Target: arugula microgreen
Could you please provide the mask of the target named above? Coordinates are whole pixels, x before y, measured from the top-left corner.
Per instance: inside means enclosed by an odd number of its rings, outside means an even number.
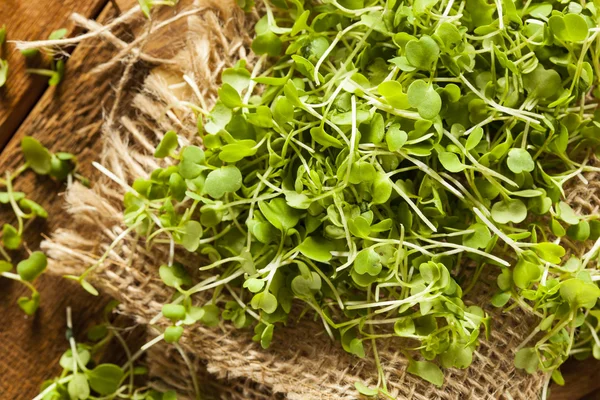
[[[569,355],[599,356],[597,299],[600,295],[596,266],[600,247],[598,215],[578,215],[566,202],[566,183],[573,178],[585,181],[584,173],[600,171],[592,162],[600,133],[600,112],[585,100],[596,95],[600,72],[598,48],[600,15],[595,5],[536,4],[421,1],[409,5],[391,0],[366,3],[328,1],[320,5],[298,1],[265,2],[266,14],[256,24],[252,51],[260,57],[251,72],[243,60],[223,72],[217,101],[212,109],[188,104],[197,115],[203,146],[185,145],[175,132],[166,132],[154,155],[172,162],[135,181],[124,199],[126,231],[145,237],[147,245],[169,244],[169,257],[159,269],[160,278],[177,293],[158,318],[169,320],[164,339],[177,344],[186,326],[198,322],[213,326],[222,318],[240,329],[254,325],[254,339],[264,348],[276,339],[277,327],[288,320],[294,300],[322,321],[325,331],[353,355],[365,357],[364,341],[371,342],[379,378],[375,388],[356,382],[356,389],[365,396],[389,395],[376,341],[393,336],[408,339],[402,350],[408,361],[407,371],[439,386],[443,384],[443,368],[465,368],[471,364],[481,332],[489,333],[491,317],[477,305],[466,305],[463,296],[478,286],[482,270],[497,271],[499,289],[490,302],[509,311],[519,306],[539,318],[539,323],[518,349],[515,365],[530,372],[541,370],[560,383],[559,367]],[[209,261],[192,274],[174,261],[176,251],[202,254]],[[597,242],[586,254],[565,254],[588,239]],[[200,306],[196,294],[212,290],[212,299]],[[106,254],[77,279],[84,285],[85,277],[105,260]],[[147,16],[153,2],[140,2]],[[239,6],[249,9],[253,2],[241,2]]]

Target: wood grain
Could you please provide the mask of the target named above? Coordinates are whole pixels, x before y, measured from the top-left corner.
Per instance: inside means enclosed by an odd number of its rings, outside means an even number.
[[[69,32],[73,31],[74,25],[68,20],[68,16],[75,11],[89,18],[93,18],[97,15],[108,0],[60,0],[1,0],[0,5],[0,26],[6,24],[8,35],[7,40],[29,40],[46,39],[51,32],[60,28],[67,28]],[[40,56],[29,60],[21,55],[12,44],[5,44],[1,57],[9,61],[9,74],[7,83],[0,91],[0,149],[5,144],[27,115],[47,87],[47,78],[26,73],[25,69],[29,67],[42,67],[43,63]]]
[[[39,393],[39,386],[43,381],[60,373],[58,359],[67,347],[65,339],[65,307],[72,306],[76,333],[82,333],[85,326],[98,319],[107,299],[90,296],[76,284],[57,277],[43,276],[35,284],[41,290],[42,306],[34,317],[25,317],[16,304],[18,297],[29,294],[20,284],[0,279],[0,307],[3,311],[0,329],[0,399],[20,400],[30,399]],[[99,41],[75,49],[67,64],[68,84],[48,89],[14,135],[0,156],[0,171],[13,170],[23,162],[20,152],[20,140],[26,135],[34,136],[53,151],[63,150],[77,154],[81,161],[81,173],[89,176],[92,172],[91,164],[100,150],[100,130],[104,109],[110,106],[113,88],[121,74],[117,67],[112,75],[92,76],[86,72],[103,61],[109,60],[114,51],[112,45]],[[43,233],[47,234],[57,227],[67,223],[69,218],[62,210],[63,204],[60,193],[64,191],[64,184],[27,172],[15,182],[15,188],[25,192],[48,210],[50,217],[47,222],[36,222],[26,231],[28,246],[32,249],[37,249]],[[115,16],[114,6],[108,4],[102,12],[98,20],[105,21]],[[13,214],[2,208],[0,212],[0,222],[11,222]],[[134,4],[135,0],[119,1],[120,9],[126,9]],[[20,254],[14,254],[17,261]]]
[[[565,386],[561,386],[555,385],[551,386],[551,400],[600,400],[600,361],[591,358],[583,361],[570,360],[561,368],[565,381]]]

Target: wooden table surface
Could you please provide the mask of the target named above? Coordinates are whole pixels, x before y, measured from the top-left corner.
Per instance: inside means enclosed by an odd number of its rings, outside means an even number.
[[[109,60],[114,51],[114,46],[99,40],[75,47],[68,62],[64,81],[57,87],[49,88],[44,78],[29,75],[24,71],[27,66],[37,67],[41,60],[26,60],[12,45],[5,45],[0,53],[1,57],[9,60],[9,75],[7,85],[0,89],[0,173],[13,169],[21,165],[20,142],[25,135],[34,136],[53,151],[68,151],[77,155],[81,161],[81,172],[89,177],[93,175],[91,164],[100,149],[99,139],[103,113],[111,105],[116,76],[120,78],[120,73],[93,75],[88,72],[101,62]],[[39,386],[43,381],[60,373],[58,359],[68,346],[65,337],[65,308],[72,306],[76,333],[82,331],[100,312],[108,299],[90,296],[77,285],[61,278],[43,276],[36,282],[42,297],[42,305],[34,317],[26,317],[16,305],[16,299],[28,293],[20,284],[0,278],[0,308],[2,315],[0,326],[0,400],[32,399],[39,391]],[[67,20],[73,11],[102,22],[115,17],[118,13],[116,6],[123,11],[135,4],[136,0],[61,0],[0,0],[0,26],[6,23],[9,40],[23,40],[44,39],[54,30],[65,27],[72,33],[74,25]],[[40,203],[49,211],[50,217],[47,222],[40,222],[30,226],[26,234],[28,246],[35,250],[44,236],[68,222],[62,207],[61,192],[65,191],[63,185],[27,172],[16,181],[16,189],[28,193],[29,197]],[[600,363],[594,361],[568,364],[563,370],[567,383],[565,387],[552,387],[552,400],[600,400]],[[12,222],[12,213],[2,207],[0,211],[0,223]]]

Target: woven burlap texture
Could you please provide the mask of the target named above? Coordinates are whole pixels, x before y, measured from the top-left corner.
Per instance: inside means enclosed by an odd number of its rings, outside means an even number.
[[[73,216],[73,226],[56,232],[43,246],[50,256],[50,271],[56,274],[79,274],[99,259],[100,255],[109,250],[108,257],[89,279],[95,286],[121,302],[121,311],[134,317],[137,322],[147,324],[159,314],[163,303],[170,300],[173,291],[159,280],[158,267],[167,260],[169,249],[167,245],[147,249],[143,240],[133,234],[126,235],[113,249],[108,247],[125,229],[122,224],[122,199],[133,180],[164,164],[151,157],[164,132],[172,128],[197,144],[195,117],[185,102],[197,103],[209,108],[214,101],[221,71],[239,59],[247,59],[251,68],[255,60],[249,51],[250,37],[257,14],[245,14],[230,0],[202,2],[206,9],[202,14],[188,19],[187,47],[177,57],[178,65],[158,68],[150,73],[140,91],[122,113],[119,123],[105,129],[103,151],[98,161],[105,169],[105,174],[98,178],[91,189],[74,183],[66,194],[67,209]],[[361,360],[346,353],[325,334],[320,324],[306,316],[300,320],[276,329],[271,347],[266,351],[251,340],[251,330],[237,330],[226,322],[215,328],[199,326],[187,330],[181,342],[182,348],[193,356],[201,379],[210,379],[205,370],[225,382],[221,398],[273,398],[279,393],[291,399],[354,399],[358,396],[353,384],[357,381],[375,384],[378,374],[371,358]],[[444,387],[438,388],[406,373],[406,361],[393,340],[377,343],[390,392],[398,399],[537,399],[544,381],[542,376],[525,374],[515,369],[513,362],[515,349],[530,332],[533,322],[519,310],[504,315],[486,305],[496,288],[482,281],[467,300],[483,306],[494,316],[491,338],[484,340],[475,354],[472,366],[465,370],[447,370]],[[163,346],[150,352],[150,364],[154,374],[162,377],[160,383],[189,393],[191,381],[184,371],[188,368],[177,355]],[[195,272],[202,261],[183,251],[176,251],[176,259]],[[166,326],[166,321],[156,319],[156,325]]]

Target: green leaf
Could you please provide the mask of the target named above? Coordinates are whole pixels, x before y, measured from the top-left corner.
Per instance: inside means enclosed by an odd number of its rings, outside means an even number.
[[[213,108],[204,127],[205,131],[211,135],[215,135],[224,129],[231,120],[233,115],[232,110],[226,106],[221,102],[217,102]],[[205,144],[208,148],[205,138]]]
[[[40,251],[35,251],[25,260],[22,261],[17,264],[17,272],[23,281],[31,282],[36,279],[39,275],[43,273],[47,265],[47,259],[45,254]]]
[[[4,224],[2,232],[2,241],[6,249],[13,250],[18,249],[20,245],[22,240],[21,235],[19,235],[17,229],[12,226],[13,225],[8,224]]]
[[[579,279],[575,278],[566,280],[560,284],[560,296],[570,305],[572,309],[585,308],[589,309],[595,306],[600,295],[600,289],[595,283],[585,282]]]
[[[486,248],[492,238],[491,234],[488,228],[485,224],[481,223],[476,223],[469,226],[466,230],[471,230],[474,232],[463,236],[463,245],[474,248]]]
[[[321,289],[321,280],[319,275],[315,272],[310,272],[307,277],[302,276],[300,275],[295,277],[292,281],[291,286],[292,290],[297,296],[302,297],[310,297],[313,295],[313,291],[317,291]]]
[[[168,184],[172,195],[176,200],[181,201],[185,198],[187,187],[185,181],[182,176],[178,173],[174,173],[170,175]]]
[[[356,390],[361,394],[368,397],[373,397],[377,395],[378,395],[379,391],[377,388],[372,388],[367,386],[361,382],[360,381],[356,381],[354,385],[355,385]]]
[[[226,162],[234,163],[239,161],[247,157],[253,156],[256,152],[256,141],[247,139],[245,140],[241,140],[235,143],[228,144],[222,147],[219,155],[219,159]]]
[[[588,239],[590,235],[590,225],[588,221],[582,220],[576,225],[571,226],[567,229],[567,233],[570,238],[581,241],[584,241]]]
[[[21,148],[26,161],[31,169],[38,174],[45,175],[49,173],[51,169],[51,154],[41,143],[32,137],[26,136],[21,140]]]
[[[399,125],[392,125],[388,130],[385,135],[386,141],[389,151],[395,152],[396,151],[403,147],[407,140],[408,136],[406,132],[400,129]]]
[[[302,215],[302,211],[290,207],[283,198],[278,197],[268,202],[262,201],[258,203],[260,211],[267,220],[276,228],[284,233],[298,224]]]
[[[407,371],[412,374],[418,376],[431,383],[439,387],[443,386],[444,378],[443,373],[437,365],[429,361],[415,361],[411,359],[408,366]]]
[[[318,126],[310,129],[310,134],[313,140],[326,148],[327,147],[342,148],[343,146],[341,142],[336,138],[330,135],[325,132],[322,126]]]
[[[272,57],[275,57],[281,54],[283,46],[281,39],[277,35],[270,31],[265,32],[256,36],[252,43],[252,49],[255,54],[259,55],[266,54]]]
[[[371,247],[369,247],[360,251],[356,257],[354,261],[354,269],[357,273],[362,275],[367,274],[372,276],[376,276],[382,271],[382,266],[379,254]]]
[[[561,258],[565,255],[565,249],[557,244],[547,242],[543,242],[537,244],[533,246],[534,251],[542,258],[547,261],[552,263],[557,264],[561,262]]]
[[[68,349],[61,357],[59,361],[60,366],[64,369],[68,371],[72,371],[74,366],[73,353],[71,349]],[[85,366],[88,364],[91,359],[91,355],[88,349],[82,345],[78,344],[76,349],[78,358],[81,364]]]
[[[261,279],[251,278],[248,279],[244,281],[243,287],[248,289],[251,293],[256,293],[260,292],[263,288],[265,284],[265,281]]]
[[[508,151],[507,165],[510,170],[516,174],[523,172],[530,172],[534,170],[535,166],[533,159],[528,151],[524,149],[520,148],[514,148]]]
[[[305,256],[313,260],[324,263],[328,262],[332,257],[331,252],[335,250],[335,247],[333,243],[321,237],[311,236],[313,237],[308,236],[298,247],[298,250]]]
[[[222,82],[230,85],[239,93],[240,93],[247,88],[250,82],[251,75],[249,71],[243,66],[235,66],[237,67],[225,69],[222,74]]]
[[[187,251],[191,252],[195,252],[198,248],[200,244],[200,240],[203,234],[203,229],[202,225],[198,222],[194,220],[188,220],[182,227],[183,233],[181,237],[181,243]]]
[[[186,315],[186,310],[183,305],[175,304],[164,304],[162,307],[162,314],[167,318],[174,322],[179,321],[185,319]]]
[[[410,108],[408,97],[403,91],[402,86],[399,82],[395,81],[385,81],[378,85],[378,93],[383,96],[388,104],[397,109],[406,109]]]
[[[408,317],[402,317],[394,323],[394,330],[395,334],[401,337],[405,336],[414,335],[416,330],[414,322],[412,318]]]
[[[181,161],[178,167],[181,176],[186,179],[193,179],[198,177],[206,168],[203,164],[205,160],[205,156],[204,151],[200,147],[194,146],[187,146],[182,149],[181,155]]]
[[[150,19],[150,15],[152,4],[152,0],[138,0],[138,2],[142,11],[142,12],[146,18]]]
[[[236,108],[242,106],[242,101],[239,93],[234,87],[227,83],[223,83],[221,87],[218,91],[219,98],[224,105],[230,108]]]
[[[539,358],[537,353],[534,348],[522,348],[516,353],[515,360],[515,365],[517,368],[526,370],[528,373],[532,374],[537,371],[539,362]]]
[[[184,327],[182,326],[170,326],[165,329],[164,335],[164,339],[166,343],[178,343],[184,331]]]
[[[92,370],[87,373],[90,386],[94,391],[103,396],[106,396],[115,393],[119,387],[124,375],[122,368],[113,364],[100,364]]]
[[[527,209],[525,205],[521,200],[517,199],[511,199],[505,200],[496,203],[492,206],[491,213],[493,220],[501,224],[506,224],[510,222],[519,223],[525,220],[527,216]]]
[[[39,307],[40,298],[39,294],[34,292],[31,298],[24,297],[20,297],[17,302],[18,306],[28,315],[32,316],[36,312]]]
[[[389,32],[382,17],[381,11],[374,11],[361,15],[361,20],[364,25],[378,32],[385,34],[389,34]]]
[[[285,191],[285,198],[288,205],[294,208],[299,209],[308,209],[312,203],[312,199],[306,195],[302,193],[298,193],[294,191]]]
[[[472,131],[471,132],[468,137],[466,142],[465,147],[468,150],[473,150],[480,142],[482,138],[484,133],[482,127],[478,127]]]
[[[462,42],[462,36],[458,28],[453,24],[449,22],[443,22],[438,27],[435,34],[439,39],[442,44],[442,48],[447,52],[453,52],[459,47]],[[434,0],[436,4],[438,2]]]
[[[455,153],[447,152],[448,151],[438,152],[438,158],[443,167],[450,172],[457,173],[462,171],[465,169],[465,165],[463,164]]]
[[[451,368],[453,367],[463,369],[468,367],[472,362],[473,354],[473,350],[468,346],[464,343],[460,343],[456,341],[451,343],[447,350],[441,355],[440,360],[443,367],[447,368]]]
[[[56,30],[51,33],[48,38],[50,40],[58,40],[64,38],[68,32],[66,28],[62,28],[57,30]]]
[[[160,277],[164,284],[170,287],[179,287],[188,286],[192,284],[192,280],[190,276],[182,265],[178,263],[175,263],[171,266],[165,265],[161,265],[159,269],[159,273]]]
[[[539,280],[542,274],[542,270],[541,266],[528,261],[522,258],[520,258],[515,267],[512,274],[513,280],[516,286],[522,289],[528,288],[531,283]]]
[[[387,202],[391,196],[393,188],[393,184],[386,174],[381,172],[378,172],[373,182],[372,189],[372,204],[383,204]]]
[[[406,45],[406,56],[411,65],[419,69],[427,71],[431,70],[434,64],[438,59],[440,51],[438,46],[434,39],[424,34],[420,39],[409,41]]]
[[[42,218],[48,218],[48,213],[42,206],[35,202],[28,199],[24,198],[19,201],[20,208],[29,214]]]
[[[26,49],[20,50],[20,51],[23,56],[27,58],[31,58],[39,54],[39,50],[36,48],[29,48],[31,49]]]
[[[59,84],[62,80],[64,76],[64,71],[65,69],[64,64],[64,60],[61,59],[57,61],[55,65],[55,69],[49,79],[48,84],[51,86],[55,86]]]
[[[552,379],[554,382],[560,386],[564,386],[565,385],[565,381],[559,369],[556,369],[552,371]],[[596,348],[598,347],[595,343],[594,345],[594,352],[596,352]],[[598,359],[595,355],[593,356]]]
[[[178,136],[176,132],[172,131],[167,131],[161,141],[157,147],[154,153],[154,157],[159,158],[164,158],[173,154],[173,153],[178,146]]]
[[[3,204],[9,204],[10,202],[9,192],[0,192],[0,203]],[[12,192],[12,195],[15,201],[18,201],[24,198],[25,198],[25,194],[22,192]]]
[[[491,304],[495,307],[503,307],[507,304],[511,297],[511,293],[509,292],[502,292],[495,294],[491,299]]]
[[[571,42],[578,42],[586,39],[588,32],[588,25],[584,18],[577,14],[570,13],[563,16],[559,15],[554,15],[549,18],[548,24],[553,34],[560,40]]]
[[[80,373],[75,373],[71,378],[67,386],[67,389],[71,400],[87,400],[90,395],[90,389],[87,378],[84,374]]]
[[[570,206],[570,205],[562,201],[558,204],[557,216],[563,221],[570,225],[577,225],[580,221],[579,217]]]
[[[204,324],[209,327],[214,327],[218,325],[220,321],[220,310],[217,305],[212,304],[208,304],[200,308],[203,312],[200,321]]]
[[[280,96],[275,100],[273,107],[273,117],[277,122],[281,126],[285,126],[285,124],[293,120],[294,114],[294,107],[292,103],[284,96]]]
[[[367,130],[363,134],[361,138],[361,143],[369,143],[378,144],[382,142],[384,137],[385,131],[385,123],[383,115],[379,113],[374,113],[372,117]]]
[[[0,88],[4,86],[6,84],[8,77],[9,65],[7,60],[0,59]]]
[[[360,358],[364,358],[365,356],[365,352],[363,342],[358,338],[353,338],[350,343],[349,346],[351,354],[353,354],[359,357]]]
[[[223,197],[227,193],[235,192],[241,188],[242,184],[242,176],[239,169],[234,166],[224,166],[219,169],[211,171],[207,177],[204,186],[204,192],[216,199]]]
[[[272,294],[267,291],[263,291],[265,292],[258,293],[254,295],[251,301],[251,306],[255,309],[261,309],[268,314],[270,314],[276,311],[278,304],[276,297]]]
[[[9,272],[13,269],[13,265],[9,262],[4,260],[0,260],[0,274],[5,272]]]
[[[352,163],[349,180],[351,184],[359,184],[365,182],[373,181],[375,177],[376,172],[374,166],[368,162],[360,161],[353,164]]]
[[[523,84],[530,96],[540,99],[549,99],[556,95],[562,86],[560,75],[554,70],[547,70],[540,64],[530,73],[523,75]]]
[[[246,115],[248,122],[256,126],[263,128],[269,128],[273,127],[273,117],[270,109],[266,106],[259,106],[255,113],[251,113]]]
[[[415,80],[409,87],[407,92],[409,104],[418,110],[420,116],[425,119],[433,119],[439,114],[442,104],[440,96],[433,88],[433,87],[422,80]]]
[[[260,339],[260,343],[262,348],[265,349],[269,347],[272,340],[273,333],[274,329],[274,325],[272,324],[268,324],[264,329],[261,334]]]
[[[80,283],[83,289],[94,296],[98,296],[99,294],[98,290],[88,282],[85,280],[81,280]]]

